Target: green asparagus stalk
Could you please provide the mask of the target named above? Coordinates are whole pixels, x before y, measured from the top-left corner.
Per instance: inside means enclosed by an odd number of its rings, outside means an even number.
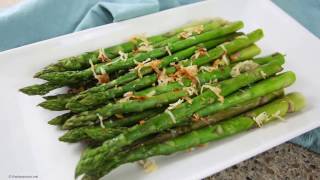
[[[81,126],[88,125],[92,124],[99,119],[105,119],[117,113],[140,112],[146,109],[157,107],[161,107],[164,105],[174,102],[183,97],[190,96],[188,90],[182,89],[185,87],[191,86],[192,81],[186,78],[181,85],[179,82],[174,82],[169,85],[169,89],[173,90],[171,85],[174,85],[174,87],[180,86],[180,89],[175,89],[174,91],[168,92],[158,95],[150,97],[146,97],[144,101],[138,100],[130,101],[113,104],[111,103],[96,110],[91,111],[87,111],[76,115],[67,120],[63,127],[64,129],[68,129]],[[199,75],[199,80],[202,84],[207,83],[218,78],[224,79],[230,76],[230,68],[229,71],[225,71],[228,73],[222,73],[218,71],[210,72],[206,72]],[[279,60],[276,60],[273,64],[281,65],[284,61],[283,56],[279,55]]]
[[[106,91],[102,91],[94,93],[90,93],[90,90],[86,93],[82,93],[74,98],[71,99],[65,107],[73,111],[74,112],[80,112],[92,109],[101,104],[106,104],[107,100],[123,95],[125,92],[132,91],[136,91],[145,88],[154,84],[157,80],[157,74],[153,74],[148,76],[144,76],[143,78],[132,81],[125,85],[121,87],[117,87],[110,89]],[[173,67],[169,68],[166,68],[166,73],[169,74],[173,73],[177,70]],[[149,66],[148,69],[152,69]],[[197,61],[195,60],[195,62],[199,62]],[[165,62],[165,60],[162,61]]]
[[[32,95],[44,95],[53,90],[59,88],[63,86],[55,83],[49,82],[47,82],[42,84],[37,84],[25,87],[20,89],[19,91],[25,93],[23,94]]]
[[[145,76],[141,79],[137,79],[123,86],[110,89],[104,92],[88,93],[91,91],[87,91],[87,93],[82,93],[76,97],[72,98],[72,96],[67,94],[66,96],[61,95],[57,98],[52,99],[52,98],[48,99],[40,104],[40,106],[46,109],[53,110],[65,110],[70,109],[75,112],[81,112],[87,110],[94,109],[97,105],[102,103],[106,104],[107,100],[112,99],[118,97],[122,95],[126,92],[132,91],[136,91],[146,87],[150,86],[156,82],[155,74],[147,76]],[[180,88],[182,86],[178,83],[174,83],[177,85],[172,85],[172,88],[164,88],[163,86],[158,86],[150,88],[136,94],[139,96],[143,96],[147,95],[149,91],[154,91],[155,95],[173,90],[172,89]],[[241,52],[244,52],[246,54],[245,58],[249,59],[255,56],[261,52],[260,48],[255,45],[252,45],[247,48],[242,49]],[[175,67],[166,68],[166,73],[170,74],[175,72]],[[236,61],[240,61],[244,60],[244,55],[243,57],[236,60]],[[262,64],[266,64],[263,61]],[[222,79],[217,78],[218,80]],[[256,62],[260,64],[262,63]]]
[[[125,118],[116,120],[103,122],[103,127],[106,128],[113,128],[128,127],[133,125],[139,122],[150,118],[162,112],[163,112],[164,109],[158,108],[146,111],[140,113],[132,114]],[[86,129],[96,129],[103,128],[99,125],[94,125],[96,126],[89,126],[81,127],[69,130],[62,136],[58,139],[61,141],[68,142],[77,142],[83,140],[89,139],[89,135],[86,133]],[[70,118],[70,117],[71,116],[67,117]]]
[[[98,105],[104,103],[104,105],[107,99],[114,98],[109,95],[122,95],[124,92],[140,90],[140,86],[133,86],[137,82],[133,82],[129,85],[125,85],[130,89],[120,89],[125,90],[118,94],[114,93],[114,89],[107,91],[103,91],[95,93],[83,93],[70,101],[66,106],[69,109],[75,112],[79,112],[92,109]],[[247,46],[251,43],[260,39],[263,35],[261,31],[258,30],[248,34],[247,38],[240,38],[233,41],[224,45],[227,52],[232,52],[239,49]],[[224,52],[223,48],[219,47],[209,51],[208,56],[203,57],[193,60],[188,60],[194,65],[200,66],[216,59],[220,57]],[[249,57],[248,55],[255,55],[260,53],[260,49],[255,45],[251,46],[253,47],[245,48],[242,52],[246,53],[246,56]],[[139,72],[145,72],[142,74],[145,74],[153,71],[151,67],[146,67]],[[171,67],[172,68],[166,68],[167,72],[175,71],[175,68]],[[153,78],[154,82],[151,82],[145,86],[144,87],[150,86],[152,84],[158,79]],[[113,88],[118,91],[119,91],[119,88]],[[134,77],[131,74],[130,78]],[[245,52],[245,50],[249,51],[250,52]],[[240,57],[239,60],[243,60]],[[189,64],[188,62],[184,64]],[[152,77],[156,75],[151,75]],[[180,86],[177,83],[175,84]],[[137,80],[140,81],[142,80]]]
[[[121,156],[114,156],[111,161],[106,162],[104,166],[100,166],[101,170],[92,174],[88,173],[91,178],[100,178],[115,168],[122,164],[136,161],[159,155],[169,155],[179,151],[185,150],[203,144],[213,141],[219,140],[223,138],[249,130],[283,117],[288,113],[300,111],[305,105],[305,97],[299,93],[291,93],[283,98],[272,102],[268,104],[244,114],[210,126],[196,130],[173,139],[157,144],[147,146],[143,146],[126,154],[121,154]]]
[[[45,96],[41,97],[44,98],[46,100],[55,100],[60,99],[69,98],[75,95],[77,93],[69,93],[65,94],[61,94],[53,95]]]
[[[186,125],[176,127],[166,132],[161,133],[158,135],[140,143],[137,145],[142,145],[158,143],[168,140],[196,129],[213,124],[219,121],[229,118],[257,107],[265,104],[278,97],[283,96],[284,92],[282,89],[277,91],[273,92],[263,96],[241,103],[236,106],[217,112],[212,115],[203,117],[199,115],[200,120],[192,121]],[[89,140],[100,143],[108,139],[113,138],[108,134],[111,134],[107,131],[103,129],[105,128],[98,126],[93,127],[95,128],[90,128],[88,131],[82,130],[88,128],[86,127],[81,127],[77,129],[73,129],[67,132],[64,136],[67,136],[69,141],[74,142],[91,139]],[[73,132],[78,132],[82,131],[81,138],[73,138],[79,136],[71,134]]]
[[[278,62],[281,64],[285,61],[283,55],[276,53],[269,56],[254,59],[253,61],[261,65],[264,64],[271,62],[271,61]],[[129,121],[127,122],[132,122],[130,124],[126,123],[126,120],[116,121],[111,121],[112,123],[108,122],[110,121],[104,122],[104,126],[107,127],[113,127],[130,126],[135,124],[139,121],[137,120],[145,119],[147,118],[138,118],[133,121]],[[160,86],[154,87],[151,91],[155,91],[163,93],[173,91],[178,89],[182,89],[182,85],[179,83],[172,83],[173,86],[163,86],[163,88],[158,88],[162,86]],[[208,77],[213,77],[219,79],[223,79],[223,74],[230,74],[231,69],[232,68],[228,67],[223,70],[221,70],[221,69],[211,73],[208,73]],[[150,93],[150,89],[147,91],[143,91],[135,93],[136,95],[143,96]],[[70,131],[80,131],[81,128],[71,129]],[[73,142],[83,140],[81,139],[75,139],[78,137],[75,137],[73,141]],[[262,100],[267,99],[267,96],[266,98],[262,98]],[[203,123],[203,121],[202,120],[199,124]],[[202,81],[202,78],[200,78],[200,81]],[[100,127],[96,127],[97,130]],[[87,138],[89,137],[85,136],[83,136]],[[138,113],[136,116],[139,115]],[[242,107],[242,106],[243,105],[239,106]],[[65,133],[68,134],[68,133],[69,132]]]
[[[256,45],[254,44],[237,52],[231,55],[230,56],[230,61],[233,62],[237,62],[245,60],[250,59],[255,56],[261,53],[261,49]]]
[[[81,127],[77,129],[79,130],[73,131],[69,131],[59,138],[60,141],[69,142],[71,143],[81,141],[79,140],[95,139],[97,140],[108,139],[112,138],[124,132],[127,128],[122,127],[118,128],[99,128],[99,131],[95,130],[98,128],[93,126],[91,127]]]
[[[89,59],[91,59],[92,63],[95,64],[102,62],[99,58],[100,50],[95,50],[97,51],[90,52],[73,57],[62,59],[58,63],[49,65],[43,70],[37,73],[34,77],[38,77],[42,74],[52,72],[57,72],[70,71],[81,70],[90,67]],[[178,34],[188,29],[194,28],[202,26],[203,28],[203,32],[208,32],[206,31],[212,30],[227,23],[223,20],[210,20],[193,24],[159,35],[152,36],[146,39],[153,47],[160,47],[165,46],[169,43],[177,42],[180,38]],[[138,47],[143,41],[137,38],[136,40],[123,43],[119,45],[113,46],[109,48],[104,48],[104,52],[106,57],[110,59],[113,59],[119,56],[119,51],[126,53],[132,53],[128,56],[133,56],[133,51],[138,48]],[[196,32],[190,32],[195,36]]]
[[[199,113],[196,113],[198,118],[185,125],[174,128],[168,132],[163,132],[151,139],[149,139],[140,143],[142,145],[153,144],[162,142],[166,140],[171,139],[178,136],[189,132],[193,130],[197,129],[210,125],[214,124],[220,121],[240,114],[257,107],[268,103],[271,101],[284,95],[284,90],[282,89],[270,93],[266,95],[255,98],[238,104],[238,105],[231,107],[221,111],[217,111],[216,113],[212,113],[211,115],[207,115],[208,113],[203,114]],[[104,140],[98,138],[94,139],[95,137],[92,136],[92,140],[99,141]],[[101,133],[102,135],[103,131],[96,130],[95,134]],[[106,138],[104,141],[107,140]]]
[[[143,124],[134,126],[127,131],[110,140],[104,142],[103,145],[97,148],[88,150],[84,152],[78,164],[76,171],[76,175],[78,175],[92,171],[99,167],[104,160],[109,158],[114,154],[120,151],[122,147],[128,145],[141,138],[172,127],[176,124],[178,124],[188,120],[195,112],[215,102],[218,98],[217,94],[210,90],[206,90],[201,94],[192,99],[192,103],[190,104],[186,102],[181,104],[173,110],[161,114],[150,119]],[[250,72],[244,73],[231,79],[223,81],[215,86],[220,88],[221,91],[220,96],[226,96],[234,92],[243,87],[274,74],[280,70],[282,67],[275,63],[270,63],[265,65],[261,66]],[[293,72],[288,72],[276,77],[282,81],[281,88],[285,85],[289,85],[294,82],[295,76]],[[273,77],[265,81],[275,81]],[[258,88],[258,92],[264,93],[264,91]],[[278,84],[274,83],[269,85],[273,87]],[[228,105],[227,103],[223,103],[224,107]],[[258,93],[253,94],[257,95]]]
[[[140,62],[144,61],[149,58],[153,59],[156,58],[160,58],[168,54],[168,50],[173,53],[178,51],[200,43],[219,37],[229,34],[233,33],[243,27],[243,22],[235,22],[224,26],[220,28],[216,28],[215,30],[209,31],[199,35],[193,36],[194,37],[178,41],[165,47],[155,49],[151,51],[145,53],[141,53],[135,57],[129,58],[124,61],[119,61],[108,63],[103,63],[96,66],[95,70],[98,75],[104,71],[107,73],[111,73],[123,69],[127,69],[131,68],[136,65],[136,62]],[[40,75],[39,78],[65,85],[79,82],[93,78],[93,73],[90,68],[85,70],[81,71],[52,72]]]
[[[46,109],[48,109],[54,111],[59,111],[66,110],[66,105],[69,101],[74,95],[75,94],[61,94],[61,95],[55,98],[52,98],[44,101],[37,105]]]
[[[70,113],[66,113],[58,116],[54,118],[49,121],[48,120],[48,124],[52,125],[56,125],[60,126],[64,124],[66,120],[73,116],[75,114],[68,112]]]
[[[263,33],[262,30],[258,29],[258,30],[252,32],[246,35],[247,39],[245,38],[238,39],[234,41],[231,42],[233,43],[228,43],[224,45],[225,48],[220,47],[214,50],[210,50],[208,53],[209,57],[201,57],[201,60],[198,61],[203,63],[202,64],[202,65],[208,62],[212,62],[211,61],[212,58],[216,59],[221,57],[225,52],[226,48],[228,51],[230,55],[238,50],[246,47],[261,39],[263,37]],[[110,83],[100,85],[96,87],[94,87],[83,93],[92,92],[97,92],[104,91],[111,88],[115,86],[118,86],[129,82],[137,78],[138,78],[138,73],[134,71],[135,72],[130,72],[125,75],[118,78],[109,82]],[[143,75],[153,72],[152,68],[148,67],[145,67],[140,70],[140,73]],[[178,53],[174,55],[173,59],[177,58],[180,59],[184,59],[188,57],[182,57],[184,58],[177,57]],[[161,68],[170,63],[161,63],[159,68],[161,69]],[[224,40],[223,41],[223,42],[227,40],[228,39]]]
[[[75,115],[68,119],[63,126],[63,129],[69,129],[77,127],[95,124],[96,121],[106,119],[118,113],[122,113],[141,112],[145,110],[157,107],[158,108],[164,107],[169,104],[174,102],[181,98],[185,97],[189,95],[187,90],[177,90],[179,91],[170,92],[150,97],[144,100],[134,100],[123,102],[119,102],[114,104],[110,103],[102,107],[92,111],[86,111]]]
[[[220,69],[214,70],[211,72],[202,72],[198,74],[198,78],[201,84],[208,82],[217,80],[218,81],[224,80],[230,77],[231,75],[231,71],[235,65],[239,64],[240,63],[236,63],[229,66],[226,66]],[[136,96],[144,96],[153,92],[155,95],[172,91],[182,89],[185,85],[190,84],[190,81],[186,80],[184,81],[189,81],[182,85],[181,83],[177,82],[173,82],[166,85],[161,85],[153,87],[148,88],[134,93]],[[261,58],[257,58],[252,60],[253,62],[258,64],[261,65],[268,63],[272,61],[278,61],[281,65],[284,61],[284,56],[279,53],[276,53],[269,56]],[[250,45],[249,49],[252,49]],[[251,55],[255,55],[255,52],[254,54]]]

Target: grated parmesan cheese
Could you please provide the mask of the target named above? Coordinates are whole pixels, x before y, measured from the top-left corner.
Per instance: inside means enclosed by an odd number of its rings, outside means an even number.
[[[202,119],[199,114],[193,114],[191,118],[193,120],[191,121],[197,122],[202,121]]]
[[[262,126],[264,122],[269,120],[270,119],[268,114],[265,112],[263,112],[261,113],[255,117],[253,117],[253,119],[256,123],[258,126],[258,127],[262,127]]]
[[[199,79],[197,79],[198,69],[199,68],[195,65],[191,65],[191,66],[184,67],[180,65],[174,65],[177,70],[172,76],[176,81],[182,81],[182,78],[185,77],[191,80],[194,85],[196,85],[199,81]]]
[[[139,46],[137,50],[140,52],[149,52],[153,50],[153,46],[149,45],[142,45],[144,46]]]
[[[225,46],[224,47],[225,44],[224,43],[218,46],[219,48],[220,46],[227,55],[227,50]]]
[[[121,51],[118,51],[119,56],[120,54],[120,59],[124,61],[128,59],[128,54]]]
[[[279,110],[273,114],[272,113],[272,117],[276,118],[280,120],[285,120],[281,115],[281,111]]]
[[[204,26],[202,25],[198,25],[200,26],[189,27],[184,29],[185,32],[189,32],[193,33],[193,32],[197,34],[201,34],[204,30]]]
[[[165,46],[165,49],[169,56],[173,55],[172,54],[172,52],[171,52],[169,47],[167,46]]]
[[[208,84],[204,84],[203,86],[202,84],[201,91],[199,92],[203,93],[203,90],[206,88],[210,90],[218,97],[218,101],[222,103],[224,102],[224,98],[221,94],[221,89],[218,87],[212,86]]]
[[[230,64],[230,60],[228,58],[226,54],[225,53],[222,57],[222,61],[224,64],[225,65],[229,65]]]
[[[95,70],[95,65],[93,64],[91,59],[89,59],[90,69],[92,72],[95,79],[97,79],[99,84],[101,84],[109,82],[110,79],[108,74],[107,74],[103,68],[100,68],[101,75],[97,75],[96,71]]]
[[[158,168],[154,160],[150,160],[146,159],[148,160],[139,160],[138,163],[144,170],[146,173],[150,173],[155,171]]]
[[[184,32],[179,33],[179,38],[182,39],[186,39],[192,36],[193,35],[192,32],[182,31]]]
[[[178,106],[184,102],[184,100],[182,99],[180,99],[174,103],[168,105],[170,106],[166,109],[171,110],[172,110],[176,108]]]
[[[218,68],[215,68],[211,66],[202,66],[198,69],[203,72],[205,71],[210,72],[211,72],[217,69]]]
[[[119,102],[126,102],[132,99],[139,100],[143,100],[147,98],[147,96],[139,96],[133,95],[135,94],[131,91],[124,93],[123,98],[120,99]]]
[[[157,78],[158,85],[165,85],[169,83],[169,82],[173,82],[174,80],[174,78],[167,76],[166,71],[166,69],[161,70],[163,71],[159,71],[161,72],[156,75],[158,75]]]
[[[198,91],[197,88],[194,87],[194,86],[191,86],[187,87],[183,87],[183,90],[186,91],[187,91],[188,95],[191,96],[195,94],[196,95],[198,95]]]
[[[98,113],[96,113],[97,116],[99,120],[101,128],[105,128],[104,124],[103,123],[103,117]]]
[[[111,60],[105,53],[105,52],[103,48],[101,48],[100,50],[99,48],[99,52],[98,59],[102,62],[110,62]]]
[[[136,70],[137,70],[137,71],[139,78],[142,78],[143,75],[141,73],[141,68],[142,68],[148,65],[148,64],[151,60],[151,58],[150,58],[146,59],[146,60],[142,62],[137,62],[135,59],[134,61],[137,66],[133,69]]]
[[[166,112],[170,117],[174,125],[175,123],[176,125],[176,121],[175,117],[171,111],[167,110],[165,110],[165,114]]]
[[[190,97],[186,96],[182,98],[185,100],[190,104],[192,104],[192,100],[193,101]]]
[[[200,47],[195,51],[195,52],[193,56],[190,58],[193,59],[193,60],[203,56],[209,56],[209,55],[206,48]]]
[[[147,38],[146,38],[145,34],[141,34],[133,36],[130,38],[130,41],[134,43],[138,43],[138,41],[144,42],[148,42]]]
[[[231,70],[230,75],[233,77],[239,76],[242,72],[245,72],[250,71],[258,67],[260,65],[256,63],[251,60],[246,60],[248,61],[241,62],[235,65]]]
[[[264,80],[265,78],[266,80],[267,75],[262,69],[260,72],[260,73]]]
[[[131,91],[129,91],[123,94],[123,98],[120,99],[119,102],[125,102],[129,101],[132,96],[133,96],[133,92]]]
[[[161,62],[160,60],[155,60],[151,61],[150,63],[148,63],[153,70],[154,71],[158,74],[160,73],[160,71],[158,67]]]
[[[92,72],[95,78],[97,75],[95,71],[95,67],[91,59],[89,59],[90,69]]]

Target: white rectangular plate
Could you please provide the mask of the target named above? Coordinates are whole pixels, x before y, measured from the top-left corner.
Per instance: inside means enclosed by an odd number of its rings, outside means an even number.
[[[58,114],[44,110],[35,105],[41,101],[41,97],[30,97],[18,92],[18,88],[42,81],[32,79],[33,74],[46,65],[58,59],[118,43],[127,39],[133,35],[144,33],[148,35],[155,34],[169,30],[192,20],[210,17],[222,17],[229,20],[243,20],[246,26],[244,31],[248,32],[257,28],[263,28],[266,37],[259,43],[265,54],[277,51],[287,54],[286,68],[294,71],[297,75],[297,82],[289,89],[300,91],[308,98],[308,107],[302,112],[289,117],[287,121],[275,123],[218,142],[212,143],[206,148],[200,149],[190,153],[183,152],[167,157],[161,157],[155,158],[160,169],[148,175],[135,165],[131,164],[122,166],[108,175],[105,179],[151,179],[155,180],[166,179],[198,179],[212,174],[239,162],[258,154],[320,125],[319,117],[320,99],[317,94],[320,90],[318,53],[320,52],[320,41],[268,0],[255,1],[251,0],[212,0],[177,8],[154,14],[141,17],[126,21],[103,26],[67,35],[0,53],[0,80],[1,84],[0,103],[0,137],[1,141],[0,156],[0,179],[4,179],[11,175],[39,176],[38,179],[53,180],[73,179],[74,169],[79,158],[81,146],[77,144],[68,144],[60,142],[57,139],[63,132],[54,127],[47,125],[46,121]]]

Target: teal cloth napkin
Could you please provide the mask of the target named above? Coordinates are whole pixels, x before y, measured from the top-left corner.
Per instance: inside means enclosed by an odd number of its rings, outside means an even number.
[[[310,31],[314,34],[319,38],[320,36],[320,0],[274,0],[272,1],[276,4],[294,18],[303,25]],[[317,128],[313,130],[293,139],[290,142],[297,144],[315,152],[320,153],[320,128]]]
[[[60,0],[25,0],[24,2],[12,8],[0,12],[0,51],[2,51],[38,41],[73,32],[101,25],[124,20],[139,16],[156,12],[170,8],[199,1],[200,0],[80,0],[68,0],[64,1]],[[320,35],[320,0],[272,0],[279,6],[295,18],[309,30],[319,37]],[[314,151],[320,153],[320,127],[290,141]]]
[[[199,1],[200,0],[68,0],[64,1],[60,0],[24,0],[22,3],[12,8],[0,12],[0,51],[6,50],[42,40],[69,33],[97,26],[114,22],[128,19],[156,12],[170,8]]]

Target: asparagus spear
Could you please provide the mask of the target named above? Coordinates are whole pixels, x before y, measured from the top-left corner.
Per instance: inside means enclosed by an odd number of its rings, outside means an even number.
[[[80,140],[93,139],[101,140],[102,139],[109,139],[114,137],[120,134],[126,130],[127,128],[122,127],[118,128],[100,128],[99,131],[95,130],[97,128],[92,126],[93,127],[81,127],[79,128],[75,131],[69,131],[59,138],[60,141],[69,142],[71,143],[76,142]]]
[[[224,80],[230,77],[231,75],[230,73],[234,66],[235,66],[240,63],[236,63],[229,66],[224,67],[220,69],[215,70],[211,72],[202,72],[198,74],[198,78],[200,82],[200,84],[205,84],[203,83],[209,82],[213,80],[217,80],[219,81]],[[144,96],[152,92],[156,95],[159,94],[168,92],[181,89],[184,87],[181,83],[177,82],[173,82],[166,85],[161,85],[153,87],[148,88],[134,93],[136,96]],[[278,61],[280,65],[281,64],[284,63],[284,56],[278,53],[276,53],[269,56],[261,58],[257,58],[252,60],[253,62],[258,64],[261,65],[268,63],[272,61]],[[188,84],[191,82],[187,83],[187,82],[183,84]],[[251,46],[247,48],[251,48]]]
[[[74,95],[75,94],[62,94],[54,98],[52,97],[44,101],[37,105],[46,109],[47,109],[55,111],[59,111],[66,110],[65,106]]]
[[[170,92],[150,97],[142,101],[140,100],[133,100],[125,102],[121,102],[113,104],[111,103],[107,104],[107,105],[92,111],[86,111],[75,115],[68,119],[63,126],[63,129],[68,129],[83,126],[95,124],[96,121],[100,119],[101,120],[108,118],[115,114],[122,113],[141,112],[145,110],[157,107],[160,108],[165,106],[176,101],[181,98],[188,96],[188,90],[177,90],[179,91]]]
[[[130,144],[139,139],[151,134],[170,128],[176,124],[178,124],[188,120],[195,112],[215,102],[218,98],[216,94],[210,90],[208,90],[192,99],[192,104],[187,103],[183,103],[173,110],[161,114],[150,119],[143,124],[134,126],[127,131],[110,140],[104,142],[103,145],[97,148],[88,150],[84,152],[78,164],[76,171],[76,175],[78,175],[92,171],[99,167],[104,160],[109,158],[123,147]],[[245,73],[231,79],[223,81],[217,85],[221,88],[220,96],[226,96],[234,92],[243,87],[274,74],[282,69],[278,64],[270,63],[271,64],[264,65],[256,69],[251,72]],[[295,76],[293,72],[288,72],[274,78],[268,79],[266,84],[267,84],[273,87],[280,84],[273,82],[278,79],[282,80],[281,86],[290,85],[295,80]],[[263,93],[265,92],[263,90],[255,88],[256,91]],[[230,104],[222,103],[225,107]],[[252,96],[260,94],[255,92]],[[261,73],[263,70],[264,74]]]
[[[135,80],[121,87],[116,87],[108,91],[101,91],[109,85],[105,84],[92,88],[87,91],[80,94],[72,99],[66,106],[68,109],[72,109],[72,111],[79,112],[91,109],[103,102],[105,104],[106,100],[116,97],[120,96],[124,93],[130,91],[138,90],[145,87],[150,86],[157,80],[155,73],[153,76]],[[189,48],[181,51],[171,56],[164,58],[159,65],[159,69],[166,66],[173,62],[192,56],[196,50],[200,47],[210,49],[227,40],[234,37],[234,35],[231,35],[206,42]],[[79,104],[80,100],[88,96],[92,95],[93,96],[90,104]],[[126,76],[133,80],[134,77],[138,78],[137,71],[133,72],[129,72]],[[148,71],[152,72],[153,71],[151,67],[148,67]],[[97,91],[98,88],[100,92],[92,93]],[[168,69],[168,72],[174,71]]]
[[[178,41],[165,47],[155,49],[146,53],[142,53],[134,57],[127,59],[123,61],[119,61],[108,63],[104,63],[100,64],[95,67],[95,72],[98,74],[102,73],[102,71],[109,73],[117,71],[123,69],[128,69],[135,66],[136,62],[140,62],[144,61],[149,58],[153,59],[156,58],[160,58],[168,54],[168,50],[172,52],[176,52],[178,51],[205,41],[233,33],[243,27],[243,22],[237,22],[231,23],[220,28],[216,28],[215,30],[209,31],[199,35],[193,36],[195,38],[191,38]],[[90,79],[93,77],[93,73],[90,68],[82,71],[53,72],[40,75],[39,78],[54,82],[61,84],[65,84],[75,83]]]
[[[58,72],[80,70],[90,67],[89,59],[91,59],[92,63],[95,64],[102,62],[99,58],[100,50],[95,50],[97,51],[90,52],[73,57],[62,59],[58,63],[49,65],[41,71],[36,74],[35,77],[39,77],[42,74],[52,72]],[[203,32],[207,32],[227,23],[223,20],[210,20],[205,22],[194,23],[191,25],[187,26],[159,35],[152,36],[145,39],[154,47],[161,47],[167,45],[168,43],[172,43],[177,41],[180,39],[179,34],[187,29],[190,29],[200,27],[203,29]],[[120,45],[113,46],[109,48],[104,48],[104,53],[107,58],[113,59],[119,56],[119,51],[126,53],[131,53],[131,57],[133,55],[133,51],[138,48],[138,47],[143,41],[137,37],[135,40],[120,44]],[[195,35],[197,33],[192,31],[192,35]]]
[[[225,109],[227,110],[218,111],[215,113],[210,114],[212,115],[207,115],[208,110],[205,114],[197,113],[199,119],[191,121],[186,125],[176,127],[171,130],[171,129],[167,132],[163,132],[151,139],[142,142],[140,145],[153,144],[165,141],[166,140],[171,139],[180,135],[191,131],[197,129],[210,125],[214,124],[222,120],[233,117],[233,116],[238,115],[252,109],[270,102],[271,101],[284,95],[284,90],[282,89],[270,93],[266,95],[255,98],[238,104],[235,106]],[[91,138],[96,141],[100,141],[104,139],[95,138],[93,135]],[[96,134],[100,133],[103,134],[103,131],[96,130]]]
[[[66,113],[58,116],[54,118],[49,121],[48,120],[48,124],[53,125],[63,125],[67,119],[68,119],[74,115],[73,113],[69,112],[70,113]]]
[[[165,109],[158,108],[154,109],[135,114],[132,114],[125,118],[117,120],[103,122],[103,127],[108,128],[115,128],[132,126],[138,122],[143,120],[148,119],[158,114],[164,110]],[[97,125],[95,126],[89,126],[81,127],[69,130],[62,136],[58,139],[61,141],[68,142],[75,142],[88,139],[90,138],[86,132],[86,129],[97,129],[101,127]],[[67,117],[70,118],[70,117],[71,116]]]
[[[102,91],[102,89],[104,88],[99,88],[101,91],[94,93],[90,93],[90,90],[86,92],[82,93],[78,96],[73,99],[65,106],[75,112],[78,112],[91,109],[100,104],[104,103],[109,99],[114,97],[110,95],[121,95],[125,92],[130,91],[139,90],[141,86],[133,86],[137,82],[132,82],[128,85],[125,86],[129,88],[120,89],[121,93],[117,94],[113,91],[119,91],[119,88],[115,88],[111,90],[107,91]],[[258,30],[251,33],[245,38],[237,39],[224,45],[227,52],[231,53],[239,49],[247,46],[251,43],[260,39],[263,35],[261,31]],[[198,58],[198,59],[186,61],[188,62],[184,64],[190,64],[190,61],[194,65],[200,66],[216,59],[223,55],[224,51],[222,47],[218,47],[208,52],[208,56]],[[245,54],[245,56],[241,56],[238,60],[242,60],[243,58],[251,56],[260,53],[260,49],[255,45],[251,47],[243,49],[241,54]],[[142,75],[153,71],[151,67],[146,67],[141,69]],[[166,71],[171,72],[171,71],[175,72],[175,68],[171,67],[172,68],[166,68]],[[151,82],[143,87],[149,86],[155,82],[157,78],[153,78],[154,82]],[[133,78],[132,74],[129,78]],[[97,92],[97,88],[92,88],[96,90]],[[153,77],[154,75],[150,75]],[[236,61],[236,59],[233,60]],[[162,67],[164,66],[159,66]],[[137,80],[140,81],[142,80]]]
[[[104,166],[100,166],[100,170],[92,174],[88,173],[91,178],[100,178],[115,168],[122,164],[136,161],[159,155],[169,155],[179,151],[185,150],[203,144],[230,136],[235,134],[240,133],[270,122],[285,116],[288,113],[299,111],[305,106],[305,98],[299,93],[291,93],[283,98],[272,102],[268,104],[244,114],[210,126],[197,130],[191,132],[170,140],[157,144],[147,146],[143,146],[133,151],[127,153],[112,157],[112,159],[105,163]]]
[[[111,103],[96,110],[90,111],[86,111],[77,115],[75,115],[68,120],[66,122],[63,127],[64,129],[68,129],[80,126],[89,125],[93,123],[97,120],[100,119],[100,120],[108,118],[113,115],[117,113],[138,112],[151,108],[156,107],[161,107],[164,105],[174,102],[183,97],[190,96],[188,89],[182,89],[185,87],[191,86],[192,81],[188,79],[185,79],[180,86],[180,89],[175,89],[175,91],[168,92],[158,95],[150,97],[146,97],[143,101],[139,100],[136,100],[112,104]],[[214,80],[218,76],[213,76],[223,74],[220,78],[225,79],[226,75],[228,77],[230,73],[227,73],[207,72],[199,75],[199,80],[202,84]],[[270,64],[274,64],[278,66],[284,62],[284,59],[279,59],[281,60]],[[174,82],[173,85],[178,86],[179,82]],[[170,88],[172,87],[170,83]]]
[[[74,98],[73,98],[67,103],[66,107],[74,112],[80,112],[92,109],[101,104],[107,104],[107,100],[123,95],[125,92],[132,91],[140,90],[141,89],[150,86],[155,83],[156,83],[157,79],[157,75],[156,74],[152,74],[139,79],[137,79],[121,87],[117,87],[104,91],[93,93],[82,93]],[[169,74],[173,73],[177,70],[173,67],[169,67],[171,68],[166,68],[166,73]],[[256,53],[261,50],[257,46],[253,52],[251,47],[249,50],[252,51],[252,55],[256,55]],[[196,59],[194,64],[198,65],[196,64],[202,65]]]
[[[60,99],[69,98],[75,95],[77,93],[69,93],[65,94],[61,94],[53,95],[45,96],[41,97],[44,98],[46,100],[55,100]]]
[[[203,117],[200,113],[198,117],[202,119],[198,121],[192,121],[192,124],[188,123],[187,125],[179,126],[171,130],[171,129],[167,132],[160,133],[160,134],[152,138],[142,142],[138,145],[143,145],[162,142],[169,139],[173,138],[177,136],[208,125],[213,124],[224,119],[229,118],[259,106],[265,104],[278,97],[283,96],[284,93],[282,89],[257,98],[241,103],[236,106],[218,112],[212,115]],[[70,130],[61,137],[60,140],[68,142],[75,142],[90,139],[91,141],[100,142],[100,143],[106,140],[111,138],[109,131],[104,130],[105,128],[98,126],[93,127],[82,127]],[[77,135],[81,132],[81,136]]]
[[[63,86],[55,83],[49,82],[47,82],[42,84],[37,84],[25,87],[20,89],[19,91],[23,92],[24,94],[31,95],[44,95],[53,90],[59,88]]]
[[[172,83],[173,86],[168,85],[168,86],[158,86],[146,91],[145,90],[140,92],[135,93],[136,95],[141,96],[145,95],[150,93],[150,91],[154,91],[158,93],[155,94],[173,91],[177,89],[181,89],[182,87],[180,83]],[[284,56],[278,53],[276,53],[269,56],[254,59],[254,63],[255,62],[259,64],[265,64],[271,61],[277,62],[278,61],[281,65],[284,61]],[[107,127],[112,127],[127,126],[136,124],[139,120],[144,119],[143,117],[135,119],[133,115],[133,121],[129,120],[130,121],[124,120],[118,121],[104,122],[104,126]],[[231,69],[232,68],[228,67],[223,70],[218,70],[214,72],[208,74],[209,77],[213,77],[218,79],[222,79],[224,74],[231,74],[229,73]],[[77,128],[75,129],[70,130],[70,133],[67,132],[66,135],[68,139],[73,138],[73,142],[82,140],[84,139],[80,139],[76,136],[68,135],[71,134],[76,134],[71,132],[74,131],[82,131],[82,128]],[[89,138],[87,137],[83,131],[83,137]],[[138,114],[134,116],[138,116],[141,114]],[[198,123],[201,124],[202,120]],[[202,81],[202,78],[200,78],[200,81]],[[96,127],[97,130],[100,127]],[[218,75],[221,73],[222,75]],[[262,98],[265,99],[267,98]],[[143,115],[144,111],[142,114]],[[126,123],[129,122],[131,123]]]
[[[226,49],[228,49],[228,52],[231,54],[230,52],[234,53],[238,50],[248,46],[259,40],[263,37],[263,33],[262,30],[258,29],[258,30],[252,32],[248,34],[247,35],[247,39],[245,38],[237,39],[236,41],[232,41],[232,43],[228,43],[224,45],[225,48],[220,47],[215,50],[210,50],[208,53],[209,57],[201,57],[201,58],[200,62],[204,62],[201,64],[204,64],[211,61],[210,57],[215,59],[220,57],[221,55],[225,53],[225,49]],[[97,92],[104,91],[112,87],[124,84],[125,83],[129,82],[139,77],[137,72],[130,72],[125,75],[118,78],[109,82],[110,83],[100,85],[96,87],[94,87],[83,93],[90,92]],[[140,74],[144,75],[153,71],[151,67],[145,67],[140,70]],[[165,63],[163,66],[161,62],[159,69],[163,67],[169,63]],[[172,58],[175,59],[178,54],[177,52]],[[179,59],[185,59],[186,57],[181,58],[177,57]],[[227,40],[226,38],[223,42]]]
[[[255,56],[261,53],[261,49],[256,45],[254,44],[237,52],[231,55],[230,56],[230,61],[233,62],[237,62],[245,60],[250,59]]]

